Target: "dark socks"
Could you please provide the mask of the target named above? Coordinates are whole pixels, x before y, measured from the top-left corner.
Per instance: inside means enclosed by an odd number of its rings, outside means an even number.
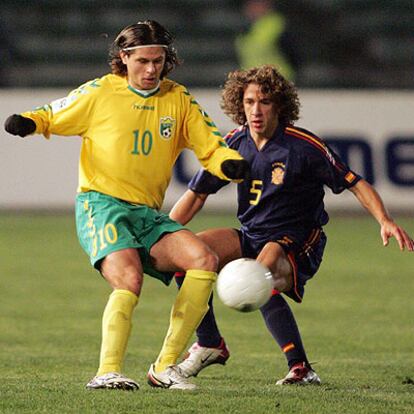
[[[265,322],[268,329],[284,353],[290,369],[294,365],[300,362],[305,362],[306,366],[310,367],[302,342],[300,334],[293,314],[288,304],[280,294],[272,296],[268,303],[261,307],[260,309]]]
[[[220,346],[221,340],[222,338],[217,325],[215,318],[213,307],[213,293],[212,293],[208,303],[209,303],[209,309],[197,329],[196,333],[198,340],[198,344],[204,347],[211,347],[215,348]],[[174,276],[178,287],[180,288],[184,280],[184,273],[178,273]]]
[[[222,338],[217,325],[213,309],[213,292],[209,301],[209,309],[200,324],[196,331],[197,336],[199,345],[206,347],[219,347],[221,342]]]
[[[268,303],[260,309],[268,329],[284,353],[288,363],[289,368],[298,363],[305,362],[306,366],[310,367],[302,342],[300,334],[293,314],[288,304],[280,294],[271,297]],[[219,347],[222,338],[215,319],[212,300],[213,300],[213,293],[209,301],[209,309],[199,326],[196,332],[199,345],[207,347]],[[180,287],[184,279],[184,274],[182,273],[175,276],[176,284]]]

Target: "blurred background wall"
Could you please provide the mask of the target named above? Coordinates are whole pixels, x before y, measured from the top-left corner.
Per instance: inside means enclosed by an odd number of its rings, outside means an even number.
[[[186,0],[116,1],[100,0],[1,0],[0,12],[0,118],[2,122],[9,114],[29,109],[63,96],[78,85],[108,72],[107,53],[109,45],[121,29],[131,23],[149,18],[158,20],[176,36],[176,45],[183,63],[170,77],[186,85],[215,120],[223,133],[234,126],[221,113],[218,105],[220,88],[227,73],[242,65],[236,43],[250,34],[258,49],[268,40],[289,63],[292,69],[291,77],[298,87],[302,98],[302,118],[298,124],[312,130],[328,140],[354,168],[374,183],[393,208],[411,209],[414,190],[414,9],[412,0],[289,0],[282,1]],[[22,141],[1,131],[0,160],[2,167],[0,182],[0,208],[41,208],[70,207],[76,190],[77,160],[80,138],[55,138],[49,143],[39,136]],[[198,166],[187,153],[180,161],[172,187],[167,196],[167,207],[185,188],[185,181]],[[255,5],[246,3],[272,3],[266,17],[273,16],[273,23],[266,23],[252,12]],[[333,206],[350,208],[353,204],[344,197]],[[224,194],[216,202],[218,206],[228,205]],[[253,35],[262,36],[256,42]]]
[[[217,87],[222,84],[225,74],[236,67],[238,63],[234,42],[238,35],[249,30],[252,22],[245,9],[245,2],[240,0],[59,0],[2,0],[0,10],[1,83],[3,87],[71,87],[107,72],[106,56],[109,45],[121,28],[136,21],[151,18],[159,21],[175,33],[177,48],[185,63],[173,76],[190,87]],[[274,8],[286,21],[280,42],[281,47],[294,66],[297,86],[304,88],[414,88],[414,8],[412,0],[275,0]]]

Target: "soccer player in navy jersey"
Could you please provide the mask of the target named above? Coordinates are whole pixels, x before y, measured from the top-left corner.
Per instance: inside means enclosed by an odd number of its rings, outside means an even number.
[[[395,237],[401,250],[413,251],[414,243],[410,236],[392,220],[376,190],[358,174],[350,170],[321,139],[311,132],[293,125],[299,116],[299,99],[294,85],[281,76],[275,67],[266,65],[259,67],[230,73],[222,93],[222,109],[240,127],[230,132],[226,137],[229,147],[235,149],[250,163],[250,178],[238,184],[238,216],[241,226],[239,230],[229,228],[209,229],[197,235],[219,255],[219,269],[232,260],[242,257],[254,258],[265,265],[272,271],[275,291],[269,302],[260,309],[268,329],[286,356],[289,368],[289,373],[275,384],[320,384],[320,378],[309,364],[293,314],[282,293],[297,302],[302,302],[305,284],[316,274],[321,262],[327,238],[322,228],[328,221],[328,215],[324,207],[324,185],[328,186],[336,195],[348,188],[380,224],[383,244],[387,245],[390,237]],[[224,364],[230,355],[216,324],[211,299],[210,308],[197,330],[198,341],[189,349],[188,357],[178,366],[185,375],[194,376],[207,366],[214,363]],[[201,169],[189,183],[189,188],[171,210],[170,216],[182,224],[187,223],[201,209],[209,195],[215,193],[228,183]],[[177,284],[181,283],[183,278],[177,277]]]

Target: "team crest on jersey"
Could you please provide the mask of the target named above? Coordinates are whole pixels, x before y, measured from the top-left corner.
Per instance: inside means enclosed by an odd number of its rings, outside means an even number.
[[[159,132],[161,136],[163,139],[167,140],[171,139],[175,132],[176,120],[169,116],[165,116],[167,117],[161,117],[160,119]]]
[[[285,173],[285,164],[281,162],[277,162],[272,165],[272,178],[271,182],[276,185],[280,185],[283,184]]]

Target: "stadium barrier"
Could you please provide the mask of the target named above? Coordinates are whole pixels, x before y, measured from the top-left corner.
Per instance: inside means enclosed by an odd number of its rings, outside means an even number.
[[[373,183],[391,210],[400,211],[412,211],[414,188],[414,120],[412,116],[414,101],[414,91],[382,91],[302,90],[300,94],[302,104],[301,118],[296,125],[309,129],[323,138],[349,163],[352,168]],[[70,209],[73,205],[77,182],[77,166],[81,139],[77,137],[51,137],[50,142],[39,136],[22,139],[10,136],[1,128],[0,158],[2,169],[0,177],[0,209]],[[0,93],[0,117],[2,124],[9,114],[21,112],[39,106],[66,95],[67,91],[35,89],[29,90],[16,90],[2,89]],[[187,181],[200,166],[191,152],[185,152],[179,161],[165,200],[164,209],[168,210],[177,198],[185,191]],[[219,105],[219,92],[215,90],[190,90],[196,99],[212,118],[223,133],[235,127],[221,111]],[[206,208],[212,210],[228,211],[234,209],[235,185],[230,185],[208,200]],[[360,207],[349,192],[334,197],[327,188],[327,205],[330,210],[358,211]]]

